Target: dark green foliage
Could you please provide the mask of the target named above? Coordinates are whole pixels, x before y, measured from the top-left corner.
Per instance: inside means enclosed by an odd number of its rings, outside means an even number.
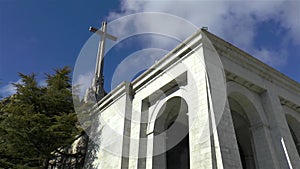
[[[71,88],[69,73],[70,73],[70,69],[66,66],[65,68],[55,70],[55,74],[51,75],[47,75],[47,86],[39,86],[36,80],[36,75],[34,74],[28,75],[20,74],[23,83],[15,84],[17,92],[13,95],[1,102],[0,107],[0,168],[45,168],[49,159],[53,158],[53,153],[62,147],[69,145],[72,143],[76,135],[80,132],[76,126],[78,124],[76,114],[73,107]]]

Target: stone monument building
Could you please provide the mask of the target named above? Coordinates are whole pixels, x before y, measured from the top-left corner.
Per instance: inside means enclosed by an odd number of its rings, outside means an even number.
[[[96,168],[107,169],[226,169],[300,169],[300,84],[227,42],[212,34],[206,30],[200,29],[156,63],[132,82],[124,82],[109,93],[94,106],[94,112],[101,123],[96,128],[96,138],[100,143],[96,153],[97,159],[92,162]]]

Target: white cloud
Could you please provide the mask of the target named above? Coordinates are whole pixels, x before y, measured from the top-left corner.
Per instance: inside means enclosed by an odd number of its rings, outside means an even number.
[[[16,89],[14,85],[13,84],[21,83],[21,79],[17,80],[19,81],[13,82],[9,82],[9,83],[5,85],[0,88],[0,96],[2,97],[6,97],[16,93]]]
[[[300,22],[299,18],[300,14],[300,1],[296,1],[296,0],[294,1],[289,1],[286,3],[288,4],[283,6],[284,10],[283,11],[279,17],[281,26],[289,30],[287,35],[289,39],[293,40],[294,44],[296,45],[300,45]]]
[[[1,96],[2,94],[6,96],[7,96],[15,93],[16,91],[15,86],[14,88],[13,84],[8,84],[4,86],[0,89]]]
[[[46,80],[42,80],[38,82],[38,85],[42,87],[46,87],[47,85],[47,84]]]
[[[12,84],[22,84],[22,79],[20,79],[15,82],[10,82],[7,84],[1,87],[0,88],[0,96],[2,97],[6,97],[16,93],[16,87]],[[47,84],[45,80],[42,80],[38,82],[39,87],[40,86],[45,86],[43,87],[47,86]]]
[[[91,87],[91,85],[94,74],[93,72],[89,72],[84,74],[79,74],[75,80],[73,84],[74,87],[79,87],[75,89],[77,90],[75,91],[79,93],[75,93],[80,95],[78,96],[81,98],[83,98],[84,95],[87,89],[87,88]]]
[[[285,38],[278,45],[284,45],[284,41],[292,41],[295,45],[300,45],[300,22],[296,20],[300,14],[300,1],[286,1],[282,0],[272,1],[176,1],[164,0],[160,1],[152,0],[127,1],[123,0],[121,7],[121,13],[111,13],[109,17],[112,20],[128,14],[139,12],[163,12],[172,14],[186,19],[194,24],[198,27],[207,26],[210,31],[248,52],[258,58],[273,66],[283,66],[286,62],[286,51],[282,51],[279,49],[267,49],[263,46],[259,47],[263,49],[255,49],[255,38],[257,38],[257,26],[271,20],[277,22],[281,29],[286,29],[285,34],[280,36]],[[167,25],[162,26],[157,24],[151,19],[144,18],[143,20],[136,20],[135,29],[141,29],[156,26],[163,31],[174,31],[179,36],[184,36],[184,30],[178,30],[171,25]],[[119,27],[118,30],[125,31]],[[155,43],[154,38],[151,43]]]
[[[272,51],[268,50],[263,48],[264,49],[256,49],[253,51],[253,55],[258,56],[258,60],[259,59],[265,63],[270,65],[275,66],[285,65],[287,61],[287,52],[284,50],[278,51],[280,52]]]

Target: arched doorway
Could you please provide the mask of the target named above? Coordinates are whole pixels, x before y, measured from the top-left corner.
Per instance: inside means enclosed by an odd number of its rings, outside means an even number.
[[[229,97],[229,103],[232,116],[233,123],[237,141],[238,146],[239,150],[240,158],[242,165],[243,169],[256,169],[255,155],[254,151],[252,134],[250,129],[251,125],[246,113],[245,114],[244,108],[240,105],[238,101],[233,98]]]
[[[160,109],[157,116],[154,127],[154,131],[153,152],[155,156],[153,158],[153,169],[189,169],[190,164],[189,153],[189,146],[188,123],[188,107],[186,102],[183,98],[175,96],[166,101]]]
[[[297,149],[297,151],[300,157],[300,124],[298,120],[292,116],[288,114],[287,113],[286,118],[290,132],[292,136],[294,142]]]

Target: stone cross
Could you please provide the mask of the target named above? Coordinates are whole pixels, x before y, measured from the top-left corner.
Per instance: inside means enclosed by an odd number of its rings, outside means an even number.
[[[109,34],[106,32],[106,28],[107,22],[103,20],[101,30],[98,29],[90,26],[89,31],[97,34],[101,36],[101,40],[100,40],[97,54],[97,58],[95,72],[95,78],[94,76],[92,87],[95,93],[96,99],[96,101],[99,101],[105,95],[104,86],[103,68],[104,64],[105,45],[105,42],[106,38],[107,38],[114,41],[118,40],[116,39],[118,38],[114,36]]]

